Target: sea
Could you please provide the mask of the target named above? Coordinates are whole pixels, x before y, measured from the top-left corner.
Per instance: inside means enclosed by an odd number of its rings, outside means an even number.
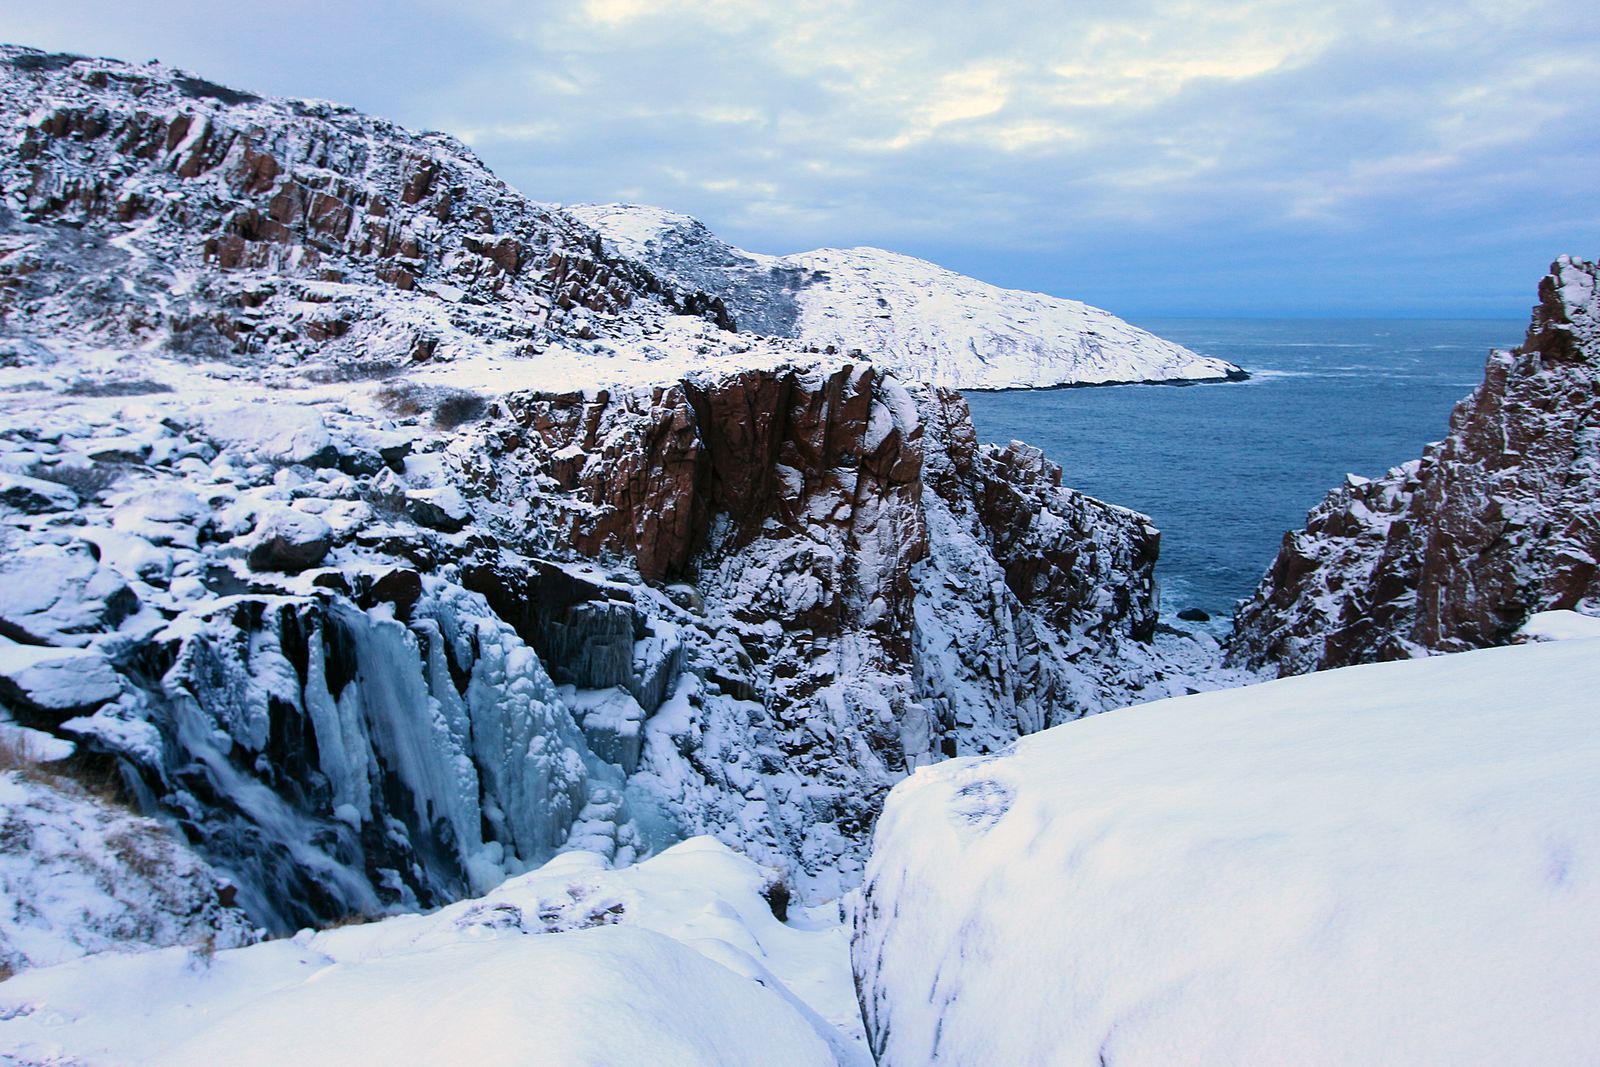
[[[1190,385],[1137,385],[966,393],[980,438],[997,444],[1019,439],[1036,445],[1063,468],[1063,484],[1149,515],[1162,532],[1159,578],[1163,621],[1192,631],[1197,624],[1176,621],[1176,612],[1197,607],[1213,618],[1198,628],[1225,634],[1237,601],[1250,595],[1273,560],[1286,531],[1303,527],[1306,513],[1351,472],[1371,478],[1420,455],[1424,445],[1446,435],[1451,408],[1479,383],[1489,351],[1520,344],[1527,325],[1514,320],[1240,319],[1147,319],[1135,324],[1198,352],[1226,359],[1251,372],[1246,382]]]

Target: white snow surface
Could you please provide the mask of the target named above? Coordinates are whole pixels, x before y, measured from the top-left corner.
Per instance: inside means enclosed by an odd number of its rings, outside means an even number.
[[[1001,289],[916,258],[875,248],[825,249],[788,257],[792,263],[826,275],[826,279],[799,292],[801,336],[819,344],[861,348],[908,379],[957,388],[996,389],[1155,381],[1221,380],[1237,369],[1223,360],[1202,356],[1140,329],[1097,307],[1044,294]]]
[[[767,256],[729,247],[693,218],[657,208],[627,204],[569,206],[568,213],[597,229],[619,254],[644,262],[662,273],[715,289],[719,269],[725,285],[760,294],[761,303],[787,305],[793,320],[791,335],[817,346],[859,351],[905,380],[957,388],[994,389],[1157,381],[1181,382],[1224,379],[1239,368],[1221,360],[1197,354],[1079,301],[997,287],[913,257],[875,248],[823,249],[787,256]],[[705,263],[692,263],[696,251],[705,256]],[[736,319],[739,313],[736,299],[730,299]]]
[[[702,837],[685,842],[636,867],[607,872],[600,856],[570,852],[476,900],[463,901],[432,914],[405,916],[207,955],[182,949],[89,959],[23,974],[0,987],[0,1055],[25,1062],[124,1063],[336,1064],[541,1063],[572,1065],[869,1065],[851,991],[843,926],[837,917],[780,924],[762,898],[765,872],[718,843]]]
[[[1115,711],[1023,738],[1009,754],[925,766],[894,790],[879,823],[852,955],[881,1064],[1539,1064],[1593,1062],[1600,1035],[1593,994],[1600,985],[1600,705],[1600,640],[1569,640],[1345,669]]]
[[[1534,613],[1519,630],[1516,637],[1524,641],[1555,641],[1590,638],[1600,638],[1600,618],[1566,610],[1552,610]]]

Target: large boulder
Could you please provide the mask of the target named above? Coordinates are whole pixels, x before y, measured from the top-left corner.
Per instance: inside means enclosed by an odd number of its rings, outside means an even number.
[[[112,630],[138,608],[138,598],[116,571],[99,563],[89,545],[79,541],[69,546],[42,544],[0,555],[0,635],[28,644],[84,645],[91,635]]]
[[[123,690],[121,678],[104,656],[92,650],[23,645],[0,639],[0,698],[27,716],[43,716],[53,722],[90,712],[117,698]]]
[[[458,532],[472,520],[472,511],[459,491],[450,485],[428,488],[406,490],[404,496],[407,513],[419,524],[448,533]]]
[[[333,535],[330,526],[320,517],[291,509],[284,508],[266,512],[259,519],[248,544],[247,561],[251,570],[297,572],[320,565],[332,546]]]
[[[73,510],[81,504],[77,494],[67,486],[54,482],[8,472],[0,471],[0,505],[30,515]]]

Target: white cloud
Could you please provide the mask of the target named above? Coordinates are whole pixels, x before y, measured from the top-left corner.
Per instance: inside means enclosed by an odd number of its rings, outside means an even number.
[[[549,200],[640,199],[700,214],[738,239],[766,251],[863,241],[924,251],[936,246],[985,250],[996,264],[1039,248],[1080,255],[1091,235],[1105,247],[1193,234],[1219,279],[1243,241],[1349,241],[1353,256],[1410,243],[1437,248],[1492,232],[1549,241],[1553,220],[1585,219],[1574,240],[1600,240],[1583,180],[1548,168],[1590,175],[1600,163],[1600,106],[1591,79],[1600,62],[1600,23],[1567,0],[1349,0],[1316,6],[1299,0],[998,0],[984,7],[948,0],[578,0],[400,0],[332,5],[296,0],[218,20],[206,0],[156,0],[137,7],[108,0],[26,0],[7,21],[23,42],[172,61],[261,90],[335,97],[412,124],[455,131],[529,194]]]

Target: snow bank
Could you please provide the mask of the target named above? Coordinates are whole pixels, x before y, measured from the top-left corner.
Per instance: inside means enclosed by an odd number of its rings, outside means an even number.
[[[1600,638],[1600,618],[1565,610],[1554,610],[1534,613],[1518,631],[1517,637],[1525,641],[1553,641],[1592,638]]]
[[[186,1063],[500,1063],[706,1065],[869,1063],[861,1042],[829,1024],[852,1008],[841,925],[801,930],[778,923],[760,895],[765,880],[760,868],[713,841],[698,838],[626,871],[605,871],[599,856],[572,853],[505,884],[483,899],[460,902],[430,915],[414,915],[209,954],[180,950],[95,958],[23,974],[0,987],[0,1059]]]
[[[925,767],[893,791],[878,828],[852,955],[881,1064],[1571,1063],[1592,1061],[1600,1030],[1592,999],[1600,983],[1600,705],[1600,641],[1575,640],[1360,667],[1172,700],[1094,717],[1024,739],[1005,755]]]

